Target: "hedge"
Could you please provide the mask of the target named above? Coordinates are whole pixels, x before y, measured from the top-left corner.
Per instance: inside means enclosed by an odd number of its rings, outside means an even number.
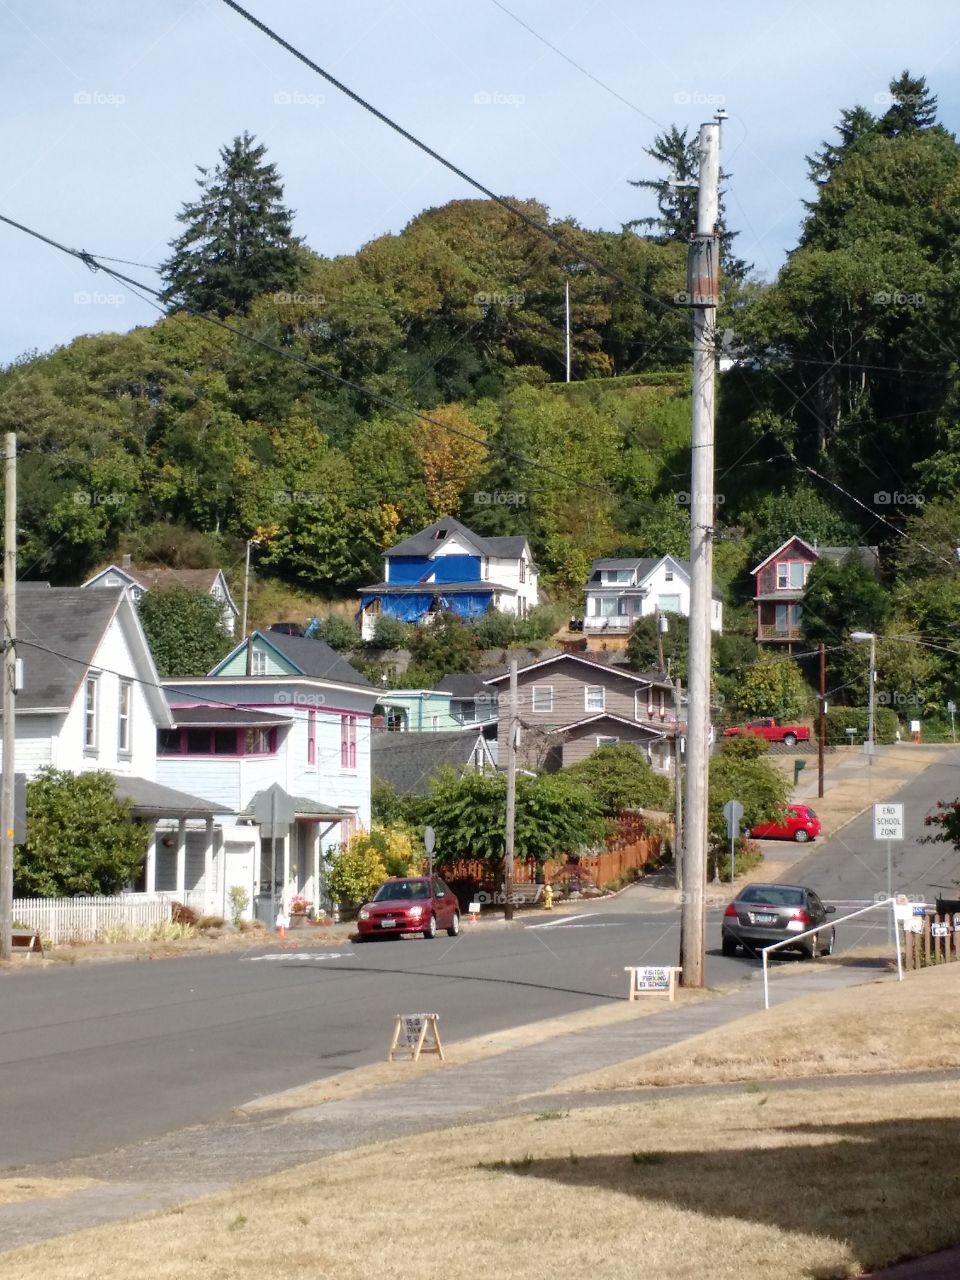
[[[842,745],[850,742],[850,736],[845,732],[849,728],[855,728],[857,732],[853,739],[855,745],[862,744],[866,739],[868,727],[869,712],[867,708],[840,708],[830,709],[826,717],[826,729],[825,740],[827,745]],[[894,710],[886,707],[875,707],[875,742],[882,745],[895,743],[900,722]]]

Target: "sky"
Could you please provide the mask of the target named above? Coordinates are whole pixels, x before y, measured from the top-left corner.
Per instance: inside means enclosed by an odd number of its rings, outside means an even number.
[[[628,181],[661,174],[643,151],[671,122],[695,130],[721,106],[727,113],[721,162],[728,173],[727,221],[740,235],[735,248],[763,277],[772,277],[795,242],[808,188],[804,157],[831,135],[841,109],[858,103],[882,112],[890,80],[905,68],[927,77],[946,127],[960,131],[960,21],[954,0],[804,0],[803,4],[736,0],[715,9],[631,0],[248,0],[248,8],[326,69],[484,184],[503,195],[534,198],[589,227],[611,229],[652,211],[650,197]],[[467,185],[391,131],[216,0],[0,0],[0,71],[5,88],[5,155],[0,212],[72,247],[153,266],[166,256],[181,205],[195,196],[196,165],[214,166],[220,147],[246,129],[265,143],[282,176],[298,234],[321,255],[349,253],[381,234],[399,231],[422,209],[475,194]],[[0,308],[0,363],[95,332],[124,330],[154,321],[158,312],[129,289],[0,223],[0,250],[6,305]],[[597,84],[519,24],[511,13],[609,88]],[[119,267],[154,286],[159,278],[145,267]]]

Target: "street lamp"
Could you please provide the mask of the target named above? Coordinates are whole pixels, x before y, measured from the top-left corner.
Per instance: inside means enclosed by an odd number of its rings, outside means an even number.
[[[868,763],[872,766],[875,749],[874,708],[875,660],[876,634],[871,632],[855,631],[850,633],[851,640],[861,642],[869,641],[870,647],[869,659],[868,690],[868,721],[867,740],[865,745],[868,756]]]

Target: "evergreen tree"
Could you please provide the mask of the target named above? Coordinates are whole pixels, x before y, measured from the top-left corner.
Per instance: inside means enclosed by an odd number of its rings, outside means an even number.
[[[890,82],[889,90],[892,101],[886,112],[877,124],[878,131],[885,136],[892,137],[934,127],[937,123],[938,98],[929,92],[925,78],[911,76],[908,70],[904,70],[900,77]]]
[[[630,185],[654,192],[657,200],[658,215],[636,219],[626,224],[628,229],[644,229],[659,243],[680,242],[687,243],[696,228],[697,208],[697,187],[699,171],[699,138],[697,134],[689,137],[687,128],[680,129],[673,123],[666,133],[658,134],[650,147],[644,149],[644,153],[666,168],[668,175],[658,178],[630,180]],[[750,264],[732,254],[732,241],[738,233],[727,230],[725,223],[723,193],[721,188],[718,226],[721,248],[721,275],[740,284],[751,269]],[[721,183],[730,176],[721,171]]]
[[[186,230],[171,242],[172,255],[160,268],[166,287],[161,297],[174,308],[183,306],[224,316],[245,311],[256,297],[272,291],[291,290],[301,275],[299,241],[292,235],[292,212],[283,205],[283,187],[274,164],[263,162],[266,148],[246,132],[220,151],[220,162],[212,172],[198,165],[201,196],[194,202],[185,204],[178,218]]]

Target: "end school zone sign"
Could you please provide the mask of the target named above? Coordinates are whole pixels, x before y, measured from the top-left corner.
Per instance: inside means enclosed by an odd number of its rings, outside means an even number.
[[[904,807],[902,803],[885,804],[880,803],[873,805],[874,840],[895,840],[902,841],[904,837]]]

